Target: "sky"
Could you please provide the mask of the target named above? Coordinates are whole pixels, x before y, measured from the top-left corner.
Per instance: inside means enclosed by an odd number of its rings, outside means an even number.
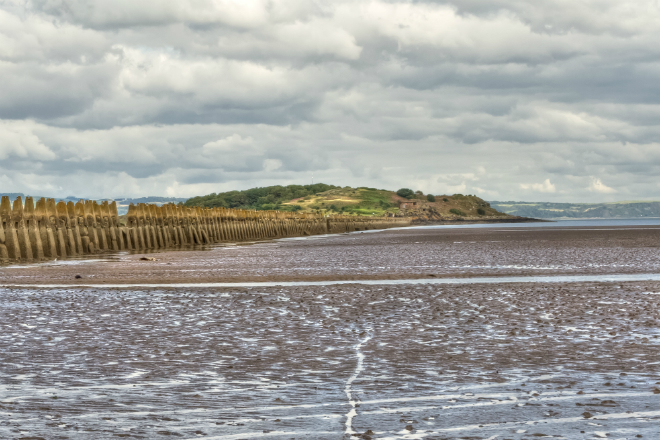
[[[152,0],[0,0],[0,192],[85,198],[157,196],[185,197],[259,186],[319,183],[397,189],[403,186],[433,194],[475,194],[487,200],[591,202],[660,199],[660,1],[656,0],[458,0],[454,1]]]

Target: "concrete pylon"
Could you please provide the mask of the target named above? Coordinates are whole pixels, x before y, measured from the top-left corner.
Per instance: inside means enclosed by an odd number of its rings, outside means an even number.
[[[108,201],[103,201],[99,207],[102,229],[107,241],[107,249],[113,250],[115,251],[119,250],[118,238],[116,228],[113,227],[111,214]]]
[[[29,236],[29,240],[31,244],[33,257],[34,258],[40,261],[45,259],[44,251],[39,228],[39,219],[35,209],[32,197],[26,197],[24,213]]]
[[[100,205],[94,200],[91,205],[92,207],[92,211],[95,222],[95,227],[98,235],[99,243],[99,248],[102,250],[109,250],[109,237],[107,236],[103,217],[103,213]]]
[[[92,239],[90,236],[86,212],[85,205],[83,201],[77,201],[74,206],[75,212],[75,216],[81,240],[82,250],[82,254],[94,253],[94,244]]]
[[[140,239],[139,228],[138,214],[138,210],[137,206],[132,203],[129,206],[127,214],[127,224],[126,224],[132,244],[134,249],[144,249],[143,240]]]
[[[66,254],[69,256],[73,256],[77,254],[76,247],[77,246],[73,232],[73,226],[69,216],[67,206],[65,202],[61,201],[56,204],[58,223],[61,228],[64,239],[66,250]]]
[[[8,254],[8,258],[12,261],[19,261],[21,258],[21,254],[17,232],[16,231],[16,227],[12,218],[12,207],[8,197],[3,195],[0,204],[0,217],[3,223]]]
[[[33,259],[32,249],[29,234],[25,220],[22,200],[20,196],[13,202],[12,217],[12,222],[14,226],[20,252],[21,258],[29,261]]]
[[[49,237],[49,244],[55,249],[57,256],[62,258],[67,257],[65,235],[65,227],[59,218],[54,198],[48,198],[46,201],[46,212],[48,220],[48,224],[50,227],[50,233],[53,238],[52,243]]]
[[[93,246],[93,252],[96,252],[102,249],[96,221],[96,217],[94,211],[94,202],[89,200],[84,202],[85,208],[85,219],[89,234],[90,241]]]
[[[73,234],[74,238],[76,253],[83,256],[86,252],[83,248],[82,241],[80,233],[80,227],[77,214],[76,213],[75,204],[71,201],[66,202],[67,212],[69,219],[70,228]]]
[[[126,247],[125,239],[122,232],[120,228],[119,218],[117,209],[117,205],[115,201],[112,201],[108,206],[109,213],[109,217],[111,232],[111,239],[113,235],[116,242],[118,250],[124,250]]]
[[[6,236],[4,230],[4,223],[3,223],[0,218],[0,263],[5,263],[9,262],[9,256],[8,251],[6,245]]]

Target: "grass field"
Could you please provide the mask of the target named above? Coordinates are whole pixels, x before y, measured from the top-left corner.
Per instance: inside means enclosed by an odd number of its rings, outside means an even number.
[[[399,196],[393,191],[363,187],[356,188],[345,187],[343,188],[336,188],[316,194],[292,200],[283,204],[289,206],[299,205],[304,212],[340,213],[354,215],[383,215],[387,213],[395,214],[400,211],[399,206],[400,202],[417,202],[417,210],[432,209],[443,215],[450,217],[457,216],[449,211],[457,210],[469,217],[479,216],[478,210],[483,209],[483,216],[507,216],[490,207],[484,200],[472,195],[436,195],[436,202],[428,202],[426,194],[418,193],[410,200]]]

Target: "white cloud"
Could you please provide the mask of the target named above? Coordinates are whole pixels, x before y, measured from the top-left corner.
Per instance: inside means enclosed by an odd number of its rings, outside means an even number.
[[[589,191],[598,193],[607,194],[615,193],[618,192],[614,189],[603,184],[599,178],[592,178],[592,180],[591,184],[588,188]]]
[[[46,146],[32,130],[33,125],[29,120],[24,123],[20,122],[0,121],[0,159],[6,160],[14,157],[23,160],[27,159],[37,161],[49,161],[55,159],[56,156],[54,152]]]
[[[524,190],[531,190],[536,192],[547,193],[555,193],[556,189],[555,185],[551,183],[550,179],[546,179],[543,183],[524,184],[520,184],[520,188]]]

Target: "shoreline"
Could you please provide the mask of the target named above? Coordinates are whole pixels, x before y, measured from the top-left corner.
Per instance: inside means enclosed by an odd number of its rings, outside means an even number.
[[[411,220],[411,226],[441,225],[480,224],[516,223],[533,223],[537,222],[541,223],[548,222],[555,222],[554,220],[546,219],[541,219],[521,217],[517,217],[513,218],[499,218],[479,219],[471,218],[463,219],[431,220]]]

